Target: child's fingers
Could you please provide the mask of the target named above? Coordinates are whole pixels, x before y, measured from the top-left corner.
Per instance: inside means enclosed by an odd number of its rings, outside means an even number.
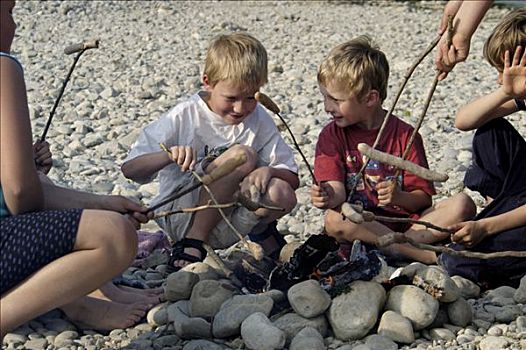
[[[181,167],[183,171],[190,169],[190,167],[194,159],[193,155],[193,151],[191,147],[190,146],[186,146],[185,148],[184,157],[179,157],[182,158],[182,163]]]
[[[506,50],[504,56],[504,66],[505,68],[509,68],[510,66],[510,55],[509,50]]]
[[[524,51],[523,49],[522,57],[520,61],[520,65],[522,66],[526,66],[526,48]]]
[[[515,66],[519,65],[520,59],[521,61],[521,57],[522,47],[518,45],[514,53],[513,61],[513,65]]]

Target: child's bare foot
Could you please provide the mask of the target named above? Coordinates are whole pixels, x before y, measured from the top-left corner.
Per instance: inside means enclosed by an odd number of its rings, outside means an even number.
[[[81,328],[97,330],[101,330],[124,329],[132,326],[141,320],[146,314],[149,308],[147,304],[142,303],[126,304],[109,301],[86,296],[62,307],[61,308],[69,319],[75,323]]]
[[[152,306],[156,305],[164,301],[164,292],[162,288],[150,289],[141,289],[123,286],[116,287],[113,283],[109,282],[105,284],[98,290],[90,294],[92,296],[98,298],[125,304],[143,303]]]

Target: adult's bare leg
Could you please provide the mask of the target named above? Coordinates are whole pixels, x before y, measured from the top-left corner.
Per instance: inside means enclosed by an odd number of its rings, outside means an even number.
[[[71,302],[91,292],[127,268],[135,257],[137,246],[137,238],[136,231],[128,220],[122,215],[114,212],[94,210],[85,210],[82,214],[75,244],[72,252],[50,263],[34,273],[18,285],[2,295],[0,302],[1,334],[2,338],[7,332],[28,321],[48,311]]]
[[[98,298],[125,304],[144,303],[152,306],[164,301],[164,292],[163,288],[146,289],[142,289],[125,286],[117,286],[111,282],[107,282],[97,290],[89,295]]]
[[[131,327],[144,317],[146,313],[152,306],[144,302],[128,303],[121,303],[90,296],[84,296],[70,303],[60,307],[64,312],[68,318],[82,328],[97,330],[104,330],[121,329]]]

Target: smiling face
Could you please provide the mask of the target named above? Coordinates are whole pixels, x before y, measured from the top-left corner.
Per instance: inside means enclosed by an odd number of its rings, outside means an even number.
[[[333,120],[337,126],[343,128],[355,124],[359,126],[364,122],[369,114],[367,111],[367,106],[365,102],[361,102],[361,100],[353,94],[349,95],[349,93],[331,84],[326,87],[320,84],[320,90],[324,100],[324,105],[325,111],[331,115]]]
[[[12,42],[14,37],[16,26],[12,14],[13,8],[16,2],[12,1],[5,1],[1,0],[0,3],[0,51],[6,53],[10,53],[11,47]]]
[[[233,125],[241,123],[256,107],[257,103],[255,99],[254,95],[260,88],[251,88],[241,87],[228,81],[222,80],[218,82],[213,86],[209,84],[208,78],[205,74],[203,77],[203,84],[206,90],[209,94],[205,101],[210,109],[215,113],[221,117],[226,124]]]

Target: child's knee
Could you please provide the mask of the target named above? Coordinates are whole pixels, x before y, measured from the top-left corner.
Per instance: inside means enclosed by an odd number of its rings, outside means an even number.
[[[334,238],[339,242],[344,241],[354,241],[354,230],[355,224],[348,222],[344,222],[342,218],[341,214],[333,210],[327,210],[324,220],[325,232],[330,236]]]
[[[285,213],[289,213],[293,210],[297,203],[297,200],[294,189],[285,181],[281,179],[274,178],[271,179],[267,188],[268,198],[271,202],[277,204],[285,210]]]
[[[471,197],[464,193],[460,193],[451,198],[451,212],[455,215],[457,215],[459,221],[463,221],[472,219],[476,214],[477,209],[475,204]]]
[[[251,172],[256,167],[257,161],[257,155],[256,151],[252,148],[248,146],[242,145],[234,145],[224,154],[230,158],[234,158],[240,156],[244,156],[246,159],[245,163],[238,167],[238,171],[242,171],[247,174]]]
[[[111,259],[117,264],[122,264],[124,268],[128,267],[136,256],[138,245],[138,241],[137,232],[129,220],[124,215],[113,212],[106,212],[105,215],[108,223],[104,230],[103,235],[107,236],[107,239],[101,242],[101,243],[111,256]]]

